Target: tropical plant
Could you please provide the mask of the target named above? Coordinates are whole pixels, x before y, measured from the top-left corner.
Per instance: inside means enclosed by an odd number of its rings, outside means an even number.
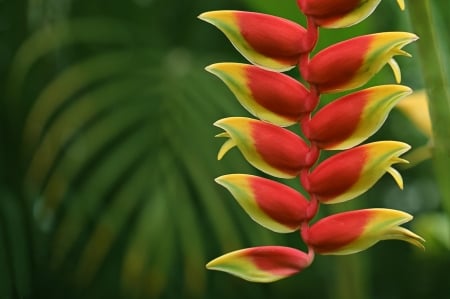
[[[312,263],[315,253],[340,255],[355,253],[366,249],[381,240],[398,239],[422,247],[423,238],[398,225],[413,219],[410,214],[390,209],[367,209],[345,212],[326,217],[311,225],[308,223],[317,215],[319,204],[332,204],[348,201],[366,192],[387,172],[391,174],[399,186],[403,188],[402,176],[390,165],[408,162],[398,157],[411,148],[408,144],[392,141],[382,141],[359,145],[378,130],[395,104],[412,90],[404,86],[383,85],[357,91],[342,97],[314,112],[319,103],[321,94],[341,92],[357,88],[365,84],[388,62],[398,83],[401,79],[400,70],[392,56],[399,55],[410,56],[401,48],[418,38],[414,34],[403,32],[388,32],[360,36],[332,45],[310,57],[319,36],[319,28],[339,28],[351,26],[365,19],[378,5],[380,1],[318,1],[298,0],[299,9],[307,16],[307,28],[281,18],[265,14],[240,11],[214,11],[201,14],[199,18],[214,25],[224,33],[242,55],[255,65],[225,63],[208,66],[208,70],[222,79],[248,111],[261,120],[235,117],[218,120],[215,124],[226,132],[217,136],[227,138],[219,152],[219,159],[233,147],[238,147],[249,163],[265,173],[280,178],[299,178],[308,198],[284,185],[264,178],[243,174],[234,174],[218,177],[216,181],[228,189],[251,218],[263,226],[275,232],[288,233],[300,230],[301,237],[307,246],[307,253],[289,247],[273,246],[254,247],[231,252],[208,263],[207,268],[228,272],[248,280],[259,282],[273,282],[301,271]],[[302,78],[308,83],[308,87],[278,72],[289,70],[298,65]],[[343,150],[317,165],[321,150]],[[282,126],[300,125],[305,141]],[[403,10],[405,2],[397,1]]]

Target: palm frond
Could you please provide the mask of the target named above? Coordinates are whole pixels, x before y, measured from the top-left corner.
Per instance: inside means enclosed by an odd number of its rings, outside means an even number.
[[[156,298],[168,291],[169,286],[180,284],[178,293],[199,296],[205,291],[207,282],[204,266],[210,252],[219,246],[221,252],[242,247],[243,242],[270,241],[270,235],[250,228],[246,223],[252,224],[231,200],[212,182],[213,178],[225,172],[240,171],[253,172],[253,168],[242,166],[243,160],[238,156],[227,159],[228,165],[216,163],[213,120],[242,110],[224,89],[211,89],[209,78],[201,72],[200,64],[187,50],[176,49],[165,55],[148,46],[138,48],[123,45],[123,34],[110,34],[104,37],[104,29],[113,23],[112,28],[125,28],[124,24],[115,24],[110,20],[104,21],[77,20],[46,28],[29,39],[18,53],[10,77],[12,84],[10,94],[17,98],[25,97],[19,92],[28,79],[31,68],[38,68],[40,59],[63,49],[88,45],[94,49],[99,44],[111,46],[76,57],[62,67],[31,96],[31,104],[23,125],[23,144],[21,156],[26,165],[23,180],[26,198],[42,231],[47,233],[50,241],[48,266],[55,273],[69,269],[71,279],[79,286],[88,287],[101,276],[107,264],[119,256],[122,270],[118,279],[126,294],[137,297]],[[174,275],[180,268],[185,272]]]

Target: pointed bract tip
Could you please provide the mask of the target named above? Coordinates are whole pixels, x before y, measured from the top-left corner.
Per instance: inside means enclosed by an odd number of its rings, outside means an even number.
[[[394,180],[397,184],[400,189],[403,190],[404,185],[402,176],[401,175],[396,169],[392,167],[388,167],[386,171],[392,176]]]
[[[206,12],[202,13],[196,17],[199,19],[206,22],[209,22],[207,16],[209,12]]]
[[[205,67],[204,70],[211,73],[211,66],[213,65],[209,65]]]
[[[217,127],[222,128],[221,126],[223,119],[220,119],[216,121],[212,124]]]
[[[223,15],[228,11],[209,11],[207,12],[201,13],[201,14],[197,16],[197,18],[206,22],[211,23],[212,23],[212,19],[216,18],[219,16]]]
[[[227,132],[223,132],[218,134],[217,134],[213,137],[220,138],[229,138],[230,136]]]
[[[386,237],[381,239],[387,240],[394,239],[404,241],[419,248],[425,251],[425,247],[423,243],[426,242],[425,239],[409,230],[403,227],[397,226],[398,227],[393,227],[389,230],[386,233]]]
[[[221,176],[220,176],[214,179],[215,182],[220,185],[224,186],[224,177],[228,176],[227,175],[223,175]]]
[[[218,65],[223,64],[221,63],[215,63],[210,65],[209,65],[204,68],[207,71],[214,74],[214,71]]]
[[[399,156],[411,149],[411,147],[409,144],[399,141],[389,140],[385,140],[383,141],[379,141],[373,142],[369,144],[368,145],[376,147],[382,147],[386,149],[394,150],[397,154]]]

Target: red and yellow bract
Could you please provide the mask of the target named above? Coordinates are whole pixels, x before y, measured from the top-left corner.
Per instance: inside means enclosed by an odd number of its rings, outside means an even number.
[[[208,66],[206,69],[218,77],[229,87],[244,108],[261,120],[265,120],[280,126],[288,126],[297,123],[303,114],[307,113],[318,104],[315,102],[310,102],[309,91],[299,82],[291,77],[281,73],[265,70],[252,65],[236,63],[219,63]]]
[[[219,137],[228,137],[228,139],[219,151],[218,158],[221,159],[228,150],[235,146],[237,146],[247,161],[255,167],[264,172],[271,175],[282,178],[292,178],[297,176],[303,169],[312,165],[316,159],[308,146],[299,136],[288,130],[269,123],[253,119],[241,117],[229,117],[217,121],[215,125],[225,130],[227,134],[220,134]]]
[[[300,228],[301,224],[308,220],[308,202],[304,196],[294,189],[280,183],[264,178],[256,176],[243,174],[230,174],[216,178],[216,182],[228,189],[241,206],[249,215],[254,220],[261,225],[275,232],[284,233],[292,232]]]
[[[315,86],[322,93],[331,93],[349,90],[359,87],[368,82],[385,64],[389,63],[393,69],[396,80],[400,82],[400,71],[397,64],[392,60],[393,56],[400,55],[408,56],[409,54],[401,50],[401,48],[417,39],[417,35],[407,32],[384,32],[356,37],[336,44],[324,49],[315,55],[307,66],[301,70],[306,81]]]
[[[236,49],[246,58],[251,62],[262,67],[278,71],[286,71],[296,66],[302,53],[309,52],[313,46],[307,40],[307,33],[306,29],[294,22],[281,18],[266,14],[252,12],[227,10],[229,11],[212,11],[201,14],[199,18],[214,25],[226,35]]]
[[[369,88],[347,95],[332,102],[321,109],[314,115],[312,119],[303,123],[302,128],[304,133],[308,139],[321,149],[334,150],[341,150],[353,147],[364,141],[378,130],[384,122],[388,114],[391,110],[402,98],[411,93],[411,88],[400,85],[382,85]]]
[[[424,241],[421,237],[404,228],[398,226],[409,221],[414,218],[407,213],[396,210],[388,209],[366,209],[345,212],[326,217],[320,220],[301,233],[306,243],[313,248],[315,252],[322,254],[330,254],[339,255],[355,253],[364,250],[382,240],[394,239],[406,241],[416,246],[423,248],[422,242]]]
[[[279,246],[262,246],[260,247],[255,247],[234,251],[217,258],[209,262],[206,267],[209,269],[224,271],[250,281],[259,282],[273,282],[297,273],[308,267],[311,263],[314,257],[313,252],[306,253],[292,248]]]
[[[350,26],[360,22],[369,16],[379,4],[382,0],[297,0],[298,5],[304,14],[312,19],[316,25],[327,28],[341,28]],[[404,0],[397,0],[398,3],[401,9],[404,9]]]
[[[410,149],[409,145],[405,143],[394,141],[379,141],[362,145],[339,153],[329,158],[321,163],[311,172],[302,176],[302,183],[305,189],[319,201],[327,204],[347,201],[356,197],[369,189],[387,172],[391,174],[401,189],[403,186],[402,176],[390,166],[393,164],[398,163],[407,163],[407,161],[398,157]]]

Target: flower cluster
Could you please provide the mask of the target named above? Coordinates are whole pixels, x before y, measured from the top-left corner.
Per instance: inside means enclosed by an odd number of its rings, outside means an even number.
[[[261,171],[277,178],[299,178],[307,195],[276,181],[248,174],[229,174],[217,178],[216,182],[226,188],[254,221],[275,232],[287,233],[299,230],[309,252],[281,246],[265,246],[243,249],[226,254],[209,262],[206,268],[228,272],[247,280],[259,282],[272,282],[299,272],[311,264],[315,254],[350,254],[364,250],[381,240],[398,239],[423,248],[423,239],[400,225],[412,219],[411,215],[401,211],[380,208],[349,211],[328,216],[311,224],[320,204],[332,204],[351,200],[367,191],[388,171],[399,186],[403,187],[402,177],[391,165],[408,162],[399,157],[411,148],[407,144],[395,141],[383,141],[361,144],[379,129],[396,103],[411,92],[411,88],[400,85],[400,70],[393,57],[397,55],[410,56],[401,48],[417,39],[415,34],[404,32],[386,32],[360,36],[335,44],[311,56],[317,42],[319,28],[340,28],[350,26],[364,20],[376,7],[381,0],[297,0],[298,7],[307,18],[307,28],[286,19],[261,13],[240,11],[212,11],[201,14],[199,18],[215,26],[224,33],[234,46],[251,64],[231,63],[219,63],[208,66],[207,70],[222,80],[246,109],[257,118],[235,117],[224,118],[214,124],[225,131],[217,135],[226,139],[217,156],[220,160],[232,147],[237,147],[248,162]],[[386,63],[391,66],[397,83],[366,88],[345,95],[318,109],[321,94],[348,91],[365,85]],[[307,86],[282,72],[298,67],[300,74]],[[319,155],[322,150],[340,151],[319,164]],[[303,138],[284,127],[299,124]],[[399,0],[399,4],[402,9],[405,3]]]

